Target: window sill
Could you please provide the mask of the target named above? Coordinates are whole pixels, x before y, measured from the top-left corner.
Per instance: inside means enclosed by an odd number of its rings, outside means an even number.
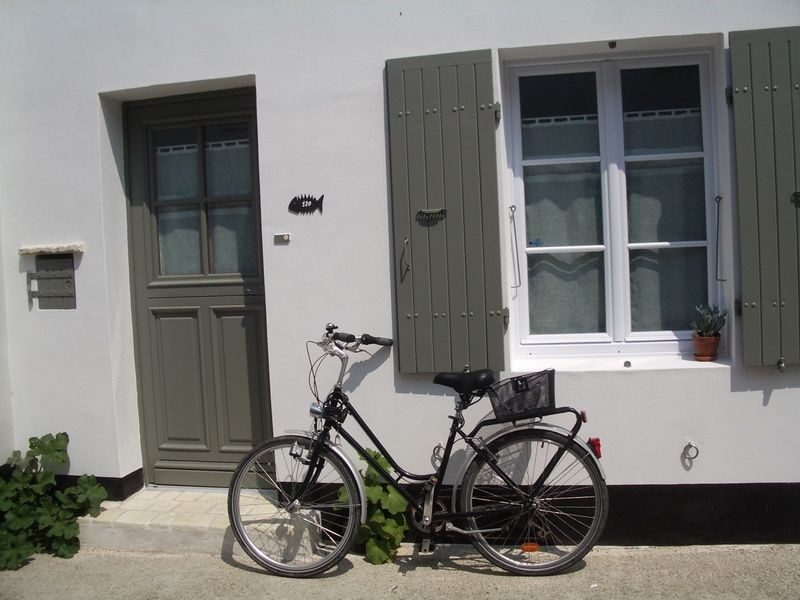
[[[614,355],[616,356],[558,357],[525,357],[511,358],[511,372],[518,373],[538,371],[548,368],[553,368],[558,372],[573,372],[650,371],[691,370],[695,369],[706,370],[730,370],[732,363],[728,357],[719,357],[716,361],[708,362],[696,361],[693,356],[669,355],[632,355],[626,356]]]

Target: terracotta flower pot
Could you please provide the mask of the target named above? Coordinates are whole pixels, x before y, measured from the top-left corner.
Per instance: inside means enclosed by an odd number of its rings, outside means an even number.
[[[716,359],[720,340],[720,335],[712,336],[699,336],[694,333],[693,338],[694,352],[696,360],[701,361],[712,361]]]

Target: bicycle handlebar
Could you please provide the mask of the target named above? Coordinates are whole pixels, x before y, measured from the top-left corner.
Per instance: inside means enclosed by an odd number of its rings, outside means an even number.
[[[332,331],[337,327],[335,325],[330,324],[326,327],[329,336],[332,340],[347,344],[356,342],[357,338],[360,345],[376,345],[388,347],[393,346],[393,340],[389,338],[378,337],[365,333],[358,338],[354,334],[342,332],[336,332]]]
[[[376,337],[366,333],[361,336],[361,344],[369,345],[370,344],[389,347],[393,345],[393,340],[389,338]]]
[[[351,343],[356,340],[356,336],[352,334],[348,333],[340,332],[335,332],[332,336],[333,340],[342,342],[347,343]]]

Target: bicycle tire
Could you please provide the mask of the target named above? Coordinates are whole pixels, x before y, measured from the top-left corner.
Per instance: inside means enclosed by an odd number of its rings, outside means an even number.
[[[231,527],[238,542],[251,558],[270,573],[290,577],[311,577],[332,568],[345,556],[353,544],[360,522],[362,508],[357,483],[349,466],[333,452],[322,447],[314,482],[300,498],[295,497],[309,467],[308,458],[312,440],[306,436],[280,436],[261,444],[242,459],[232,477],[228,495],[228,513]]]
[[[550,575],[566,570],[585,556],[595,544],[604,529],[608,512],[608,492],[598,465],[584,447],[555,432],[530,428],[507,433],[488,445],[496,460],[491,460],[524,491],[528,491],[559,448],[566,446],[566,450],[536,497],[525,502],[512,487],[505,483],[480,454],[476,455],[462,479],[460,497],[462,511],[467,512],[503,507],[512,509],[518,505],[520,510],[466,517],[467,530],[499,530],[471,534],[469,538],[478,551],[495,565],[513,573],[523,575]]]

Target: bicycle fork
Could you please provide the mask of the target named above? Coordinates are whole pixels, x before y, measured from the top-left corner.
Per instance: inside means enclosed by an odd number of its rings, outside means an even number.
[[[290,449],[289,454],[293,459],[302,463],[309,467],[305,475],[301,484],[294,495],[289,501],[286,508],[290,512],[299,504],[299,500],[303,498],[306,493],[317,481],[322,471],[324,464],[324,460],[321,456],[321,448],[325,445],[330,427],[326,427],[317,435],[312,437],[307,456],[303,457],[304,448],[295,442]]]

